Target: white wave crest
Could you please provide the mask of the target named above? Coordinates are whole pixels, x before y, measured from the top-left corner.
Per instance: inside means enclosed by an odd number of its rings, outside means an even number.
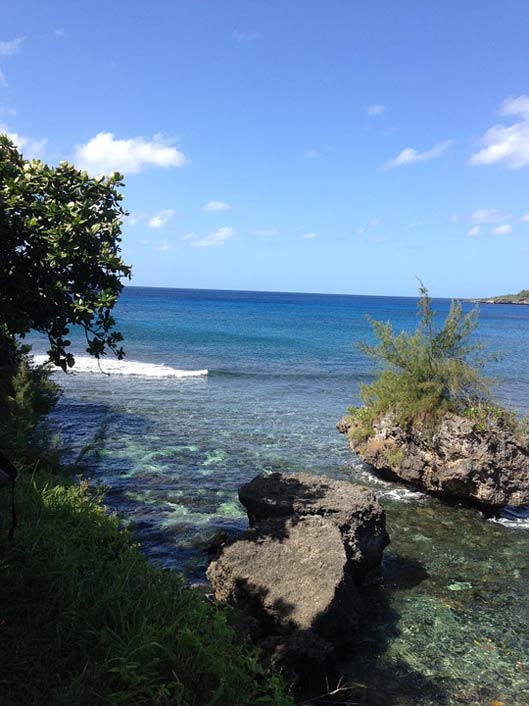
[[[380,476],[375,471],[368,469],[362,462],[353,463],[353,472],[356,478],[374,490],[378,498],[402,501],[403,502],[421,502],[427,499],[427,494],[418,489],[409,486],[385,479]]]
[[[498,517],[499,518],[491,518],[487,521],[497,524],[499,524],[505,527],[516,529],[529,529],[529,519],[510,519]]]
[[[164,364],[157,364],[128,360],[105,359],[98,362],[98,360],[88,356],[75,356],[75,366],[69,370],[70,373],[79,374],[102,374],[125,376],[133,376],[151,378],[179,378],[200,377],[208,375],[208,369],[194,370],[185,370],[173,368]],[[34,360],[36,364],[40,364],[45,363],[48,359],[46,355],[35,355]]]
[[[529,529],[529,506],[515,507],[507,506],[501,510],[498,516],[490,518],[489,521],[509,528],[524,529]]]
[[[393,487],[395,488],[384,490],[385,489],[377,490],[376,493],[378,498],[396,500],[403,502],[421,502],[427,500],[427,495],[419,490],[414,490],[407,487]]]

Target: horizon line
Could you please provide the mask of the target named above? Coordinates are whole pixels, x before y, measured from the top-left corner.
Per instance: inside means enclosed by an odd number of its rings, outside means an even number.
[[[292,291],[278,290],[244,289],[222,288],[190,287],[161,286],[129,284],[124,284],[124,289],[158,289],[182,291],[190,291],[238,293],[268,294],[303,295],[326,296],[361,297],[384,298],[395,298],[420,299],[420,295],[391,295],[369,294],[355,294],[335,292]],[[432,299],[448,300],[469,301],[480,298],[487,298],[485,297],[471,297],[437,296],[431,296]]]

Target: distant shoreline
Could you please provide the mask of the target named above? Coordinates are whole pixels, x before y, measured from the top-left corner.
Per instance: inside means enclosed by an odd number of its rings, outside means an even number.
[[[494,297],[480,298],[475,298],[468,300],[475,303],[496,304],[506,304],[529,305],[529,290],[523,289],[516,294],[507,294]]]
[[[467,300],[473,303],[486,304],[501,304],[524,305],[529,305],[529,299],[520,299],[504,297],[497,297],[495,298],[486,298],[480,299],[476,298]]]

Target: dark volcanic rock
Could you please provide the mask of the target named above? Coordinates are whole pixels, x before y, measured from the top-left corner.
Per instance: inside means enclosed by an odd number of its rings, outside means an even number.
[[[261,645],[272,644],[274,656],[297,671],[298,675],[318,664],[329,674],[330,660],[335,648],[353,641],[357,634],[358,615],[361,608],[360,585],[367,570],[375,568],[380,562],[383,550],[389,541],[385,526],[385,515],[372,492],[346,482],[317,477],[304,473],[288,475],[276,473],[265,477],[258,477],[240,489],[241,502],[246,506],[251,526],[239,540],[223,547],[218,558],[210,564],[207,574],[217,599],[233,606],[257,619],[261,628]]]
[[[274,473],[267,476],[258,476],[238,490],[241,503],[246,507],[251,527],[265,519],[298,516],[316,515],[327,518],[335,524],[340,531],[349,561],[353,564],[357,574],[379,566],[383,550],[389,541],[385,525],[385,515],[373,492],[366,488],[346,482],[304,473],[299,473],[288,475]]]
[[[351,448],[365,461],[384,473],[430,491],[476,502],[491,507],[529,505],[529,439],[520,439],[507,429],[497,426],[492,426],[484,430],[468,418],[450,414],[445,417],[432,434],[423,429],[411,427],[405,428],[398,426],[390,415],[383,416],[375,423],[372,436],[365,441],[358,441],[354,439],[355,420],[351,417],[344,417],[338,424],[339,431],[346,434]]]
[[[345,570],[347,558],[338,527],[326,518],[305,516],[280,520],[268,520],[246,532],[241,539],[224,548],[221,557],[210,565],[207,575],[212,584],[217,599],[243,609],[267,625],[270,630],[288,633],[311,630],[322,637],[347,641],[348,636],[352,635],[357,623],[356,609],[358,602],[358,595],[351,577]]]

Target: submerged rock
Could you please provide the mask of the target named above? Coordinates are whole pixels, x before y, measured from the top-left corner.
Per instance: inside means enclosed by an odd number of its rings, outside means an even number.
[[[366,440],[355,439],[356,420],[350,416],[344,417],[338,424],[339,431],[347,435],[351,449],[376,469],[393,478],[399,479],[429,491],[479,503],[488,507],[517,506],[529,504],[529,438],[521,439],[505,428],[493,425],[483,430],[471,419],[448,413],[433,431],[411,426],[405,428],[398,425],[391,415],[382,415],[374,425],[372,435]]]
[[[237,541],[223,547],[218,558],[210,564],[207,574],[216,598],[243,611],[257,620],[261,629],[261,643],[272,645],[274,656],[294,669],[298,674],[316,669],[316,664],[328,670],[335,648],[354,641],[357,634],[358,617],[362,602],[360,585],[365,574],[380,564],[383,550],[389,541],[385,526],[385,514],[372,492],[346,482],[317,477],[304,473],[288,475],[276,473],[269,476],[259,476],[239,490],[241,502],[246,506],[251,526]]]

